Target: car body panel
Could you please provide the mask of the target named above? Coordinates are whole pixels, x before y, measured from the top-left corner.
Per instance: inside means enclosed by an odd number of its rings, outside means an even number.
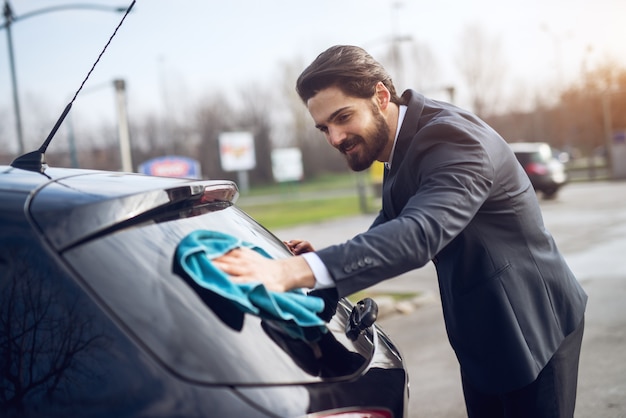
[[[73,169],[47,169],[43,174],[0,166],[0,211],[1,279],[0,320],[13,326],[0,331],[0,351],[13,365],[0,373],[0,413],[9,416],[39,416],[43,410],[49,416],[207,416],[273,416],[302,416],[319,411],[366,406],[387,407],[397,418],[406,412],[408,389],[406,372],[400,352],[376,324],[351,341],[344,330],[352,305],[341,299],[327,325],[329,332],[314,343],[289,338],[282,330],[281,324],[240,312],[195,285],[175,268],[174,249],[184,235],[200,228],[220,230],[261,246],[273,257],[291,256],[280,240],[233,205],[237,195],[232,182],[179,179]],[[10,344],[19,337],[33,350]],[[31,370],[30,377],[17,371]],[[34,377],[42,381],[34,386]]]

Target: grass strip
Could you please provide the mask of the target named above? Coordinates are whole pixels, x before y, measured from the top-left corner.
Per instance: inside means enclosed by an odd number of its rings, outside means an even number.
[[[354,216],[362,213],[357,196],[348,196],[346,197],[335,197],[331,199],[296,200],[282,201],[278,198],[276,203],[255,205],[242,205],[241,208],[260,223],[270,230],[294,226],[307,223],[314,223],[342,217]]]

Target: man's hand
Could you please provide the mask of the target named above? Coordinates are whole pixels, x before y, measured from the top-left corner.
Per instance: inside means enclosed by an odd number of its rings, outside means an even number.
[[[315,251],[311,244],[307,241],[298,239],[293,239],[295,240],[284,241],[284,243],[290,250],[294,255],[298,255],[304,253],[311,252]]]
[[[213,264],[230,276],[232,281],[236,283],[257,282],[263,283],[268,290],[282,292],[297,288],[313,288],[315,284],[315,278],[307,262],[301,257],[292,257],[284,259],[269,259],[249,248],[238,248],[212,260]]]

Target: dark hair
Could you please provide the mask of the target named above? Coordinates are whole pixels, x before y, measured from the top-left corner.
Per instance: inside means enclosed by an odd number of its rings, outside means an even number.
[[[404,104],[403,99],[397,94],[391,78],[382,65],[375,60],[364,50],[356,46],[339,45],[331,47],[319,55],[300,75],[296,83],[296,90],[305,105],[309,99],[325,88],[335,86],[342,90],[344,94],[354,97],[363,98],[372,97],[375,93],[375,87],[378,82],[382,82],[391,94],[391,102],[398,104]]]

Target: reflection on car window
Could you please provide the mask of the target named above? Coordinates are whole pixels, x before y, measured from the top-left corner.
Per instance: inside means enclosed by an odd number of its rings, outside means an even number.
[[[157,398],[159,390],[151,385],[134,353],[134,349],[97,309],[89,297],[61,270],[48,259],[35,243],[11,238],[0,242],[3,251],[0,255],[0,355],[5,366],[0,367],[0,416],[35,416],[33,411],[44,411],[51,416],[92,416],[101,409],[103,402],[112,396],[123,399],[129,396],[118,382],[136,383],[137,392],[133,394],[134,402]]]
[[[365,358],[358,353],[349,350],[343,345],[338,342],[332,333],[322,334],[320,340],[313,342],[306,342],[301,339],[294,338],[284,331],[282,324],[269,320],[263,320],[262,327],[272,340],[294,359],[295,363],[303,370],[313,376],[320,376],[326,378],[339,377],[354,374],[365,364]]]

